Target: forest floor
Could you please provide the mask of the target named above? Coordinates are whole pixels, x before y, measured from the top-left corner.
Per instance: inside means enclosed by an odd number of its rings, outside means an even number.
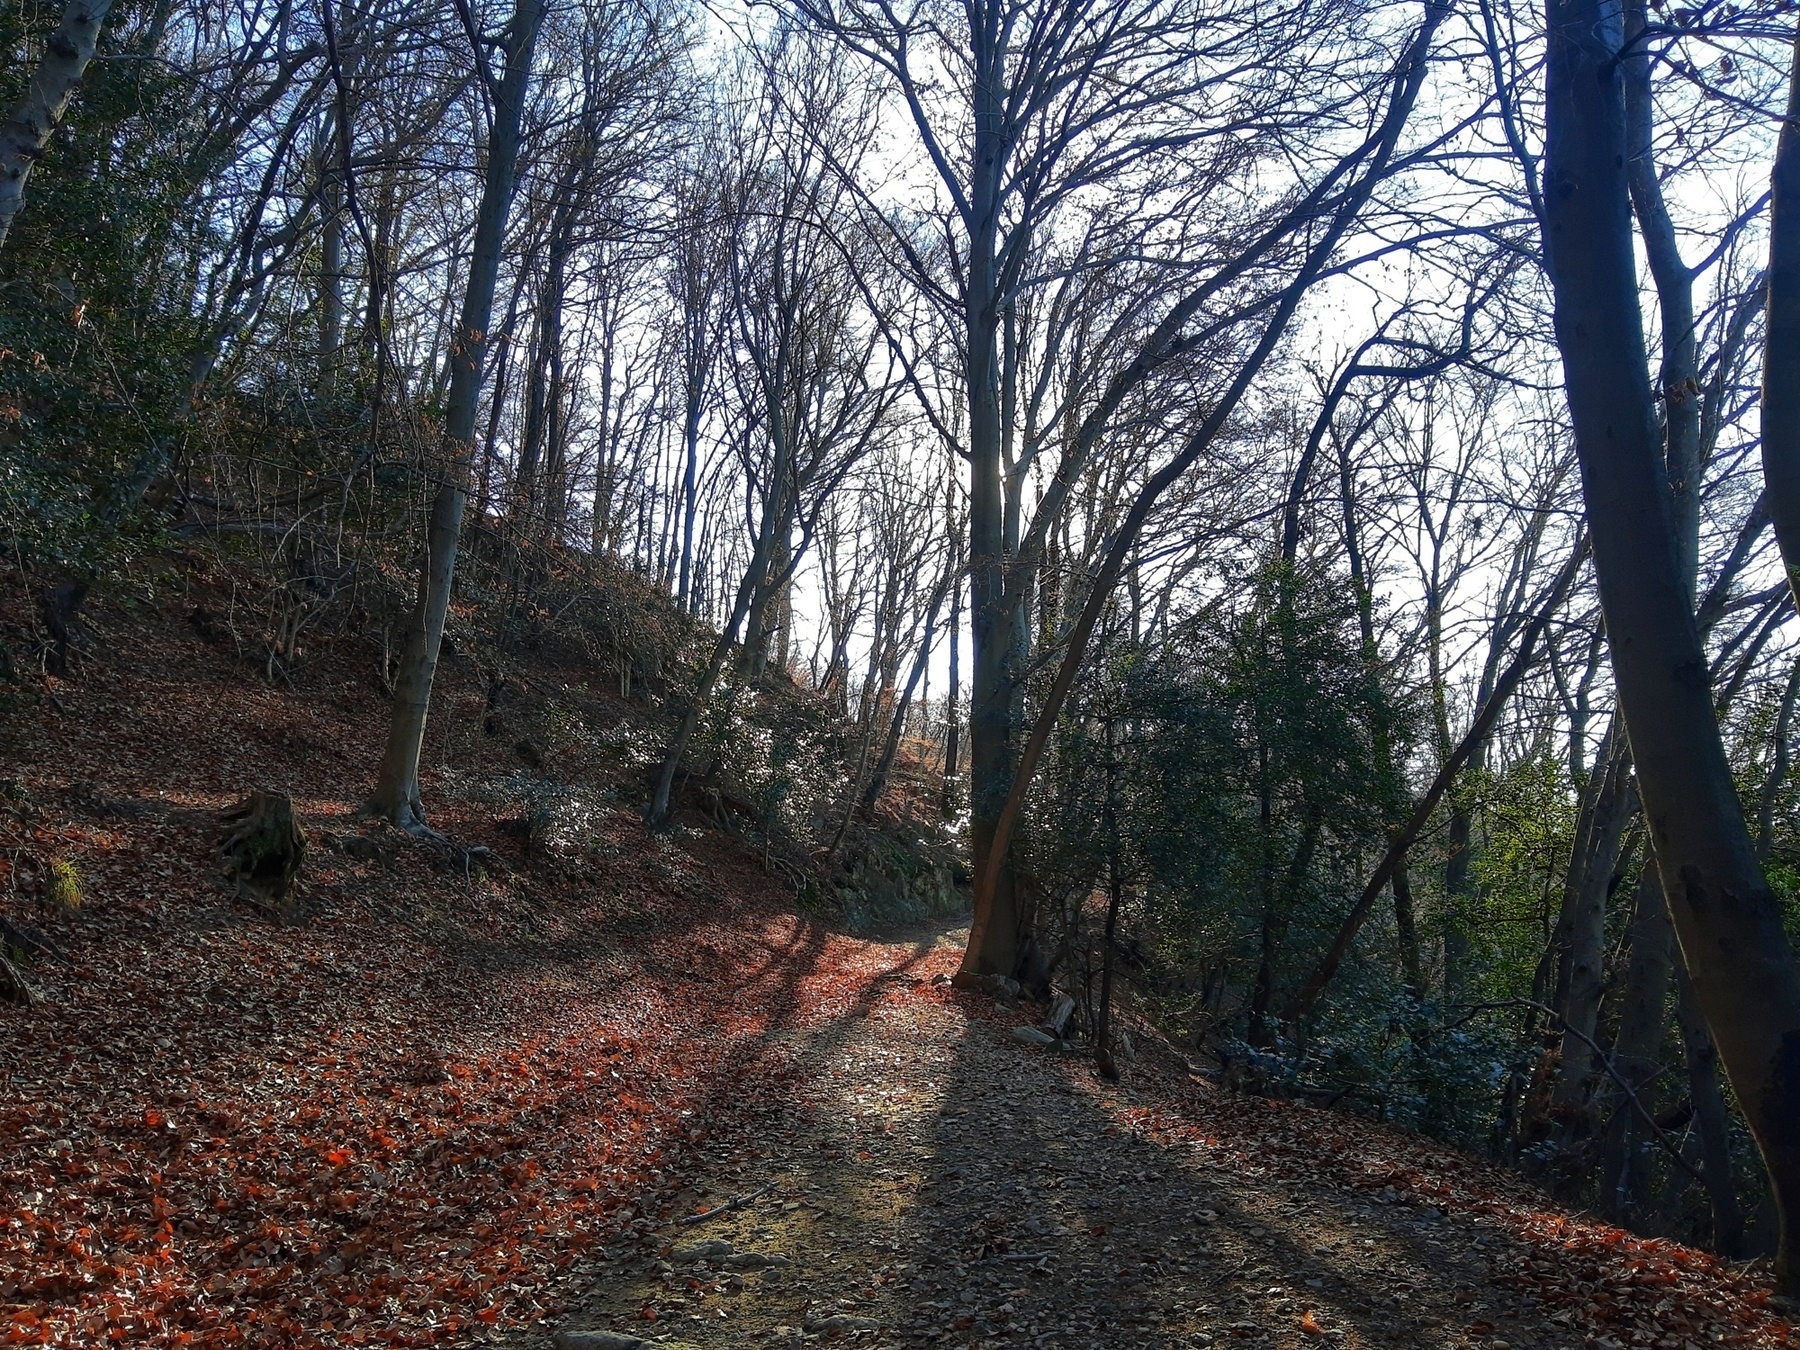
[[[30,969],[37,1005],[0,1009],[0,1344],[191,1346],[503,1345],[513,1350],[808,1344],[1445,1347],[1800,1346],[1800,1334],[1770,1312],[1760,1272],[1564,1212],[1509,1172],[1356,1117],[1224,1092],[1144,1034],[1122,1086],[1101,1084],[1083,1057],[1012,1037],[1034,1014],[947,987],[960,934],[947,929],[858,938],[804,913],[741,841],[696,822],[650,837],[627,804],[599,807],[582,859],[525,859],[473,785],[516,770],[511,735],[488,735],[479,672],[453,655],[441,669],[426,791],[447,834],[493,850],[482,865],[461,864],[353,817],[377,752],[386,709],[365,652],[320,656],[288,687],[267,684],[214,625],[191,621],[192,591],[138,609],[96,604],[93,652],[41,702],[0,713],[0,901],[69,954]],[[291,791],[310,835],[302,925],[281,926],[232,899],[218,876],[218,812],[263,784]],[[79,911],[53,912],[28,897],[31,866],[55,855],[76,863],[86,896]],[[594,727],[643,715],[547,668],[533,683]]]

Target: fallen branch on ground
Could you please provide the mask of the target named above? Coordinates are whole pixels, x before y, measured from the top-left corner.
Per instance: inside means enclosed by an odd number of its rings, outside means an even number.
[[[697,1224],[744,1208],[766,1193],[774,1189],[775,1183],[769,1182],[753,1191],[738,1197],[712,1209],[682,1218],[678,1222],[684,1226]]]

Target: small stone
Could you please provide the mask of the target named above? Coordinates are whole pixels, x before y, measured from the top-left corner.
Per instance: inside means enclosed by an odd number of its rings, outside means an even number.
[[[733,1252],[719,1259],[719,1265],[732,1270],[757,1269],[787,1265],[791,1264],[791,1258],[781,1253]]]
[[[1018,1026],[1013,1029],[1011,1034],[1015,1040],[1028,1045],[1047,1046],[1056,1044],[1057,1038],[1034,1026]]]
[[[707,1260],[732,1255],[732,1244],[725,1240],[708,1240],[674,1248],[669,1257],[676,1263],[689,1263],[701,1260]]]
[[[597,1330],[581,1330],[563,1329],[554,1334],[553,1343],[557,1350],[699,1350],[690,1343],[668,1341],[654,1342],[638,1337]]]

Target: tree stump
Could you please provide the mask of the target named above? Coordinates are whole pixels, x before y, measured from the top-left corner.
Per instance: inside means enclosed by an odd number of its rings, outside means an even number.
[[[285,919],[294,917],[293,895],[306,850],[305,839],[296,819],[291,799],[286,793],[270,789],[257,789],[242,803],[225,814],[224,819],[232,826],[221,845],[226,861],[226,874],[241,896]]]

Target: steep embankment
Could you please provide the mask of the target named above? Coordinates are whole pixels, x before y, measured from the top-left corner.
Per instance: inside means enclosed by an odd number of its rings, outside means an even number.
[[[8,1051],[0,1100],[0,1333],[15,1345],[517,1345],[630,1345],[634,1337],[723,1347],[839,1336],[942,1344],[1480,1346],[1800,1344],[1761,1308],[1756,1281],[1689,1252],[1567,1217],[1507,1176],[1415,1140],[1332,1114],[1232,1097],[1191,1082],[1176,1064],[1139,1063],[1123,1089],[1103,1089],[1074,1056],[1020,1046],[1008,1032],[1021,1015],[945,988],[954,940],[858,941],[793,911],[790,891],[731,839],[693,826],[650,838],[627,803],[595,799],[581,858],[531,862],[467,785],[504,775],[517,747],[482,728],[486,696],[472,669],[448,662],[428,758],[438,823],[493,856],[470,868],[353,819],[386,711],[365,661],[309,665],[293,690],[270,688],[182,604],[161,615],[99,609],[102,649],[42,707],[13,710],[1,829],[9,882],[54,855],[76,863],[86,903],[68,915],[9,900],[69,953],[30,971],[42,1002],[0,1010]],[[230,899],[217,877],[217,811],[263,783],[292,791],[309,830],[305,926],[280,927]],[[741,1209],[689,1226],[680,1217],[745,1195]]]

